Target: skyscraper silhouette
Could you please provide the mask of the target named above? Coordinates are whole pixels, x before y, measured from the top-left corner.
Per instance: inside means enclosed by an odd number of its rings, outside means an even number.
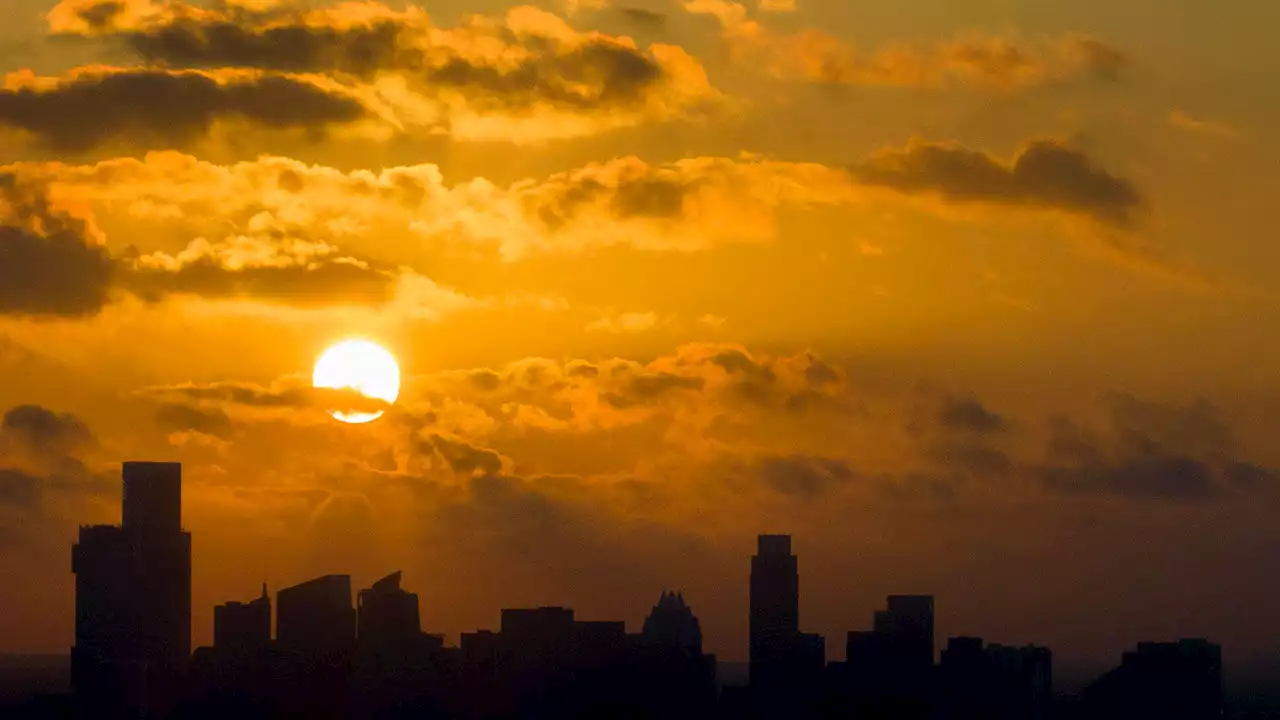
[[[264,582],[260,597],[250,602],[230,602],[214,607],[214,647],[218,652],[236,655],[249,655],[260,652],[270,645],[271,637],[271,602]]]
[[[421,635],[418,595],[403,590],[400,585],[402,574],[398,571],[375,582],[372,587],[359,591],[357,612],[358,644],[362,655],[382,657],[402,656],[418,646]]]
[[[641,640],[644,645],[680,649],[695,655],[702,655],[702,635],[699,621],[685,602],[682,594],[673,592],[663,592],[658,603],[654,607],[643,623]]]
[[[917,676],[928,673],[934,661],[934,600],[932,596],[914,595],[892,595],[887,598],[887,609],[874,614],[875,633],[882,638],[887,655],[884,660],[890,663],[898,674]]]
[[[76,637],[72,655],[72,680],[79,696],[98,714],[162,716],[176,703],[183,671],[190,657],[191,605],[191,535],[181,529],[181,465],[174,463],[126,462],[123,466],[123,505],[121,526],[83,526],[72,552],[72,569],[76,576]]]
[[[348,655],[354,651],[356,635],[356,614],[352,604],[350,575],[327,575],[277,591],[277,639],[282,648],[288,652],[333,658]]]
[[[785,680],[786,670],[799,636],[798,612],[799,596],[798,560],[791,552],[791,538],[787,535],[759,535],[757,554],[752,557],[750,579],[749,660],[752,687],[766,688],[779,685]]]

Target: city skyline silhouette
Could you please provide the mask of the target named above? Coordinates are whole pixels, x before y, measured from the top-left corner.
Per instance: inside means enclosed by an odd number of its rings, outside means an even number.
[[[146,707],[210,717],[241,713],[487,716],[1000,716],[1212,713],[1219,701],[1230,720],[1280,717],[1280,264],[1273,209],[1280,168],[1280,4],[1275,0],[880,0],[0,0],[0,711]]]
[[[329,574],[276,590],[274,604],[265,582],[256,600],[227,602],[214,608],[213,644],[191,650],[192,535],[182,529],[182,467],[178,463],[126,462],[123,466],[122,524],[83,526],[70,554],[76,581],[76,644],[71,650],[70,694],[41,695],[10,708],[24,717],[170,718],[239,717],[356,718],[392,717],[465,718],[661,717],[666,718],[941,718],[1002,720],[1060,718],[1219,718],[1228,708],[1221,647],[1203,638],[1140,642],[1113,668],[1075,694],[1054,693],[1052,649],[1028,644],[1015,648],[968,636],[950,637],[937,653],[934,596],[890,594],[869,629],[849,630],[843,661],[826,662],[824,637],[800,631],[801,589],[799,563],[789,535],[760,534],[749,572],[749,672],[744,686],[717,677],[717,657],[704,652],[700,622],[680,591],[663,591],[637,634],[629,634],[624,621],[581,620],[567,607],[503,608],[499,628],[463,632],[456,647],[423,628],[418,594],[404,590],[399,570],[354,593],[350,575]]]

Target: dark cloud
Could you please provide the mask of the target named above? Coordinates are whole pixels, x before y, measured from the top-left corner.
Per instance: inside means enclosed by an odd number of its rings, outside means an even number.
[[[40,506],[49,491],[65,494],[100,494],[112,487],[111,480],[104,475],[90,470],[85,460],[97,445],[96,438],[85,423],[74,415],[56,412],[37,405],[22,405],[9,409],[0,421],[0,506],[7,505],[28,509]],[[0,517],[0,531],[4,531],[3,521]]]
[[[855,474],[845,461],[801,455],[765,458],[757,462],[757,472],[766,485],[775,491],[785,495],[805,499],[813,499],[827,494],[838,486],[854,479]]]
[[[192,384],[146,388],[140,394],[170,402],[194,403],[202,406],[239,406],[249,408],[289,410],[330,410],[351,413],[386,411],[390,406],[384,401],[367,397],[352,389],[334,389],[310,387],[299,379],[270,386],[244,382],[221,382],[198,385]]]
[[[702,378],[682,376],[664,372],[638,375],[629,379],[620,391],[602,394],[602,398],[611,405],[620,409],[647,404],[674,391],[685,390],[701,390],[706,383]]]
[[[945,468],[960,471],[967,475],[982,479],[994,479],[1007,477],[1012,474],[1014,467],[1013,461],[1004,451],[981,443],[952,443],[935,448],[931,453],[934,459]]]
[[[423,440],[420,450],[438,453],[449,465],[453,472],[462,475],[497,475],[503,472],[504,466],[503,457],[494,451],[475,447],[465,442],[448,439],[434,433]]]
[[[126,9],[124,2],[116,0],[109,0],[86,6],[78,10],[76,14],[87,23],[90,28],[96,30],[103,30],[112,26],[118,17],[122,15]]]
[[[618,12],[629,22],[641,29],[652,32],[659,32],[666,29],[668,16],[663,13],[635,7],[618,7]]]
[[[1043,483],[1051,489],[1072,494],[1116,495],[1122,497],[1184,501],[1204,501],[1231,493],[1269,489],[1280,473],[1236,458],[1232,434],[1211,404],[1202,400],[1183,406],[1146,402],[1125,394],[1107,397],[1109,414],[1105,425],[1096,428],[1061,416],[1052,420],[1045,464],[1035,470]]]
[[[832,367],[816,357],[809,355],[808,358],[809,364],[805,371],[805,377],[809,384],[818,387],[839,383],[841,378],[840,374]]]
[[[1041,479],[1051,489],[1072,494],[1111,494],[1128,497],[1191,501],[1211,499],[1221,494],[1222,489],[1218,484],[1213,470],[1201,460],[1175,454],[1158,454],[1145,457],[1120,458],[1114,464],[1101,464],[1073,467],[1048,467],[1041,471]]]
[[[36,316],[84,316],[96,314],[107,302],[114,266],[105,249],[87,243],[83,236],[66,230],[44,236],[16,227],[0,225],[0,313]]]
[[[243,120],[267,128],[320,130],[332,124],[354,121],[368,115],[365,107],[354,97],[304,80],[281,76],[213,75],[197,72],[179,72],[148,68],[94,73],[83,71],[60,80],[54,85],[0,89],[0,123],[27,131],[54,149],[80,152],[115,140],[150,146],[184,146],[208,131],[216,120]]]
[[[694,184],[662,180],[646,179],[620,185],[612,200],[612,210],[615,216],[622,218],[642,217],[664,219],[683,217],[685,197],[696,188]]]
[[[84,221],[52,208],[44,187],[31,187],[17,181],[12,175],[0,173],[0,314],[43,316],[83,316],[96,314],[107,302],[115,266],[107,251],[89,240]]]
[[[419,81],[427,90],[461,92],[473,108],[483,110],[529,109],[542,104],[575,111],[628,107],[641,103],[666,74],[658,62],[630,44],[588,33],[573,43],[539,35],[537,31],[495,32],[494,42],[514,45],[500,60],[489,53],[467,52],[476,41],[473,28],[462,31],[455,42],[432,40],[432,34],[453,32],[431,27],[423,17],[392,13],[384,6],[373,2],[364,9],[386,14],[357,23],[337,12],[304,13],[289,7],[259,11],[223,6],[214,12],[193,10],[179,2],[166,17],[149,19],[142,27],[110,27],[115,16],[95,5],[80,11],[80,16],[95,34],[114,34],[142,58],[155,65],[178,68],[252,68],[283,72],[346,73],[368,78],[382,72],[395,72]],[[507,59],[524,56],[513,68]]]
[[[945,428],[983,434],[993,433],[1005,429],[1008,425],[1001,415],[987,409],[982,403],[975,399],[948,399],[938,411],[938,422]]]
[[[427,71],[425,80],[433,85],[463,90],[474,107],[481,110],[501,110],[532,107],[541,103],[568,110],[589,110],[630,107],[642,101],[664,76],[662,67],[633,47],[600,42],[526,59],[512,71],[479,64],[461,57],[454,58],[445,64]]]
[[[20,444],[27,449],[44,456],[75,454],[93,444],[95,438],[85,423],[73,415],[64,413],[57,413],[42,407],[33,405],[24,405],[9,409],[0,423],[0,432],[6,440]]]
[[[390,20],[338,28],[302,23],[254,27],[252,15],[241,10],[240,17],[228,19],[185,17],[148,29],[124,32],[123,39],[138,55],[152,63],[175,67],[248,67],[293,72],[339,71],[367,77],[385,69],[419,67],[424,61],[422,53],[405,48],[401,38],[407,30],[401,22]]]
[[[1051,140],[1031,142],[1009,166],[984,153],[950,145],[914,142],[906,150],[883,153],[870,162],[851,171],[862,183],[890,187],[908,192],[934,192],[950,200],[1033,205],[1082,214],[1106,223],[1121,226],[1130,224],[1144,204],[1143,197],[1133,184],[1098,167],[1082,152]]]
[[[212,259],[204,259],[175,269],[136,267],[121,275],[120,283],[128,290],[147,301],[156,301],[173,294],[189,294],[212,298],[249,297],[259,300],[294,305],[334,304],[382,304],[393,298],[397,279],[387,273],[356,263],[325,261],[281,267],[267,266],[231,269]]]
[[[1098,39],[1087,37],[1079,37],[1074,39],[1073,48],[1083,56],[1086,66],[1092,70],[1099,78],[1112,81],[1118,80],[1129,61],[1125,53],[1114,47]]]
[[[233,423],[228,415],[221,409],[203,409],[181,404],[165,404],[157,412],[156,418],[159,425],[171,431],[192,431],[224,439],[231,437],[234,431]]]
[[[42,493],[42,480],[23,471],[11,468],[0,468],[0,505],[16,506],[22,508],[32,508],[39,504]]]
[[[770,369],[758,363],[742,351],[732,349],[720,352],[711,358],[711,362],[720,367],[731,374],[740,374],[757,378],[771,382],[776,379],[775,373]]]
[[[472,384],[482,390],[490,391],[498,389],[501,386],[502,380],[501,376],[490,370],[478,370],[470,374],[469,378]]]
[[[599,367],[585,362],[578,361],[570,364],[567,368],[567,374],[572,377],[580,377],[593,379],[599,377],[600,372]]]

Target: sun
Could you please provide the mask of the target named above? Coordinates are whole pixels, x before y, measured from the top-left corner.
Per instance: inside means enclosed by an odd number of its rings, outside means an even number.
[[[394,356],[381,346],[367,340],[347,340],[331,346],[318,359],[313,370],[313,386],[318,388],[355,390],[363,396],[393,403],[398,397],[400,386],[400,371]],[[345,412],[330,409],[330,415],[343,422],[357,424],[370,422],[382,416],[383,411],[367,412]]]

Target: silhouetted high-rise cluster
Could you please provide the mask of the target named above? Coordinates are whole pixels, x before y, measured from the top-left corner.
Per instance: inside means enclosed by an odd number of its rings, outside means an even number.
[[[182,680],[191,651],[191,535],[181,529],[181,466],[174,463],[124,463],[122,525],[80,527],[79,539],[72,551],[72,569],[76,576],[75,646],[72,651],[72,681],[83,702],[90,707],[111,708],[132,715],[161,716],[173,709],[182,689]]]
[[[1223,705],[1221,649],[1203,640],[1141,644],[1082,694],[1064,703],[1053,694],[1051,651],[1043,647],[1004,647],[972,637],[951,637],[936,659],[933,596],[891,594],[866,629],[848,632],[842,661],[826,663],[824,638],[801,632],[799,561],[787,535],[761,535],[750,565],[749,685],[736,687],[717,682],[715,657],[704,653],[700,623],[681,592],[662,592],[639,633],[629,633],[624,622],[581,621],[568,607],[502,609],[498,629],[463,633],[456,648],[422,629],[417,595],[403,589],[398,571],[353,594],[349,575],[326,575],[276,592],[275,636],[267,587],[255,600],[218,605],[214,612],[214,645],[190,652],[191,536],[181,529],[181,468],[174,464],[127,463],[124,468],[124,508],[122,525],[83,527],[72,554],[76,583],[76,644],[72,652],[74,697],[50,714],[112,718],[548,718],[814,718],[957,720],[1040,720],[1050,718],[1195,720],[1221,717]]]

